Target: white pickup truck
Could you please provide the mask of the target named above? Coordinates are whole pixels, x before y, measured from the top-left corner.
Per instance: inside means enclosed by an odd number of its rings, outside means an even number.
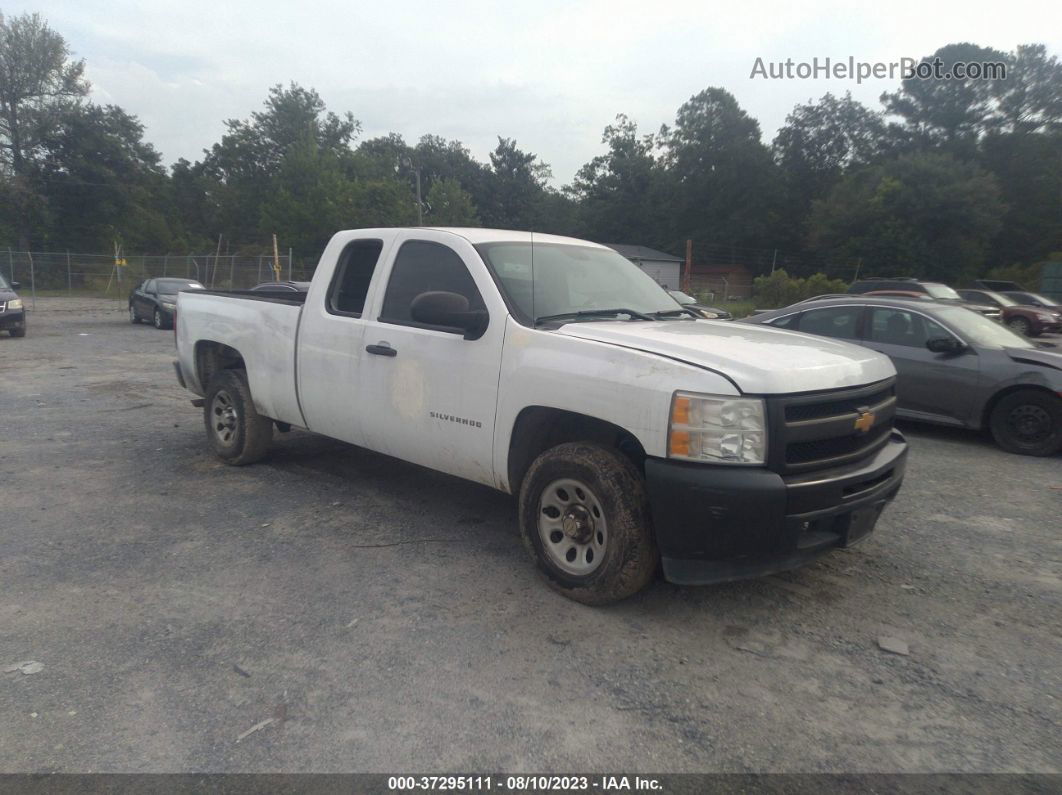
[[[867,535],[903,481],[907,443],[893,427],[895,370],[887,357],[853,345],[765,327],[697,319],[633,264],[606,247],[572,238],[488,229],[390,228],[343,231],[331,238],[305,294],[195,291],[179,294],[176,329],[178,381],[203,405],[207,437],[218,457],[232,465],[249,464],[266,455],[274,431],[299,427],[517,495],[520,532],[529,552],[552,586],[573,599],[597,605],[625,597],[647,585],[661,564],[665,578],[683,584],[713,583],[792,568]]]

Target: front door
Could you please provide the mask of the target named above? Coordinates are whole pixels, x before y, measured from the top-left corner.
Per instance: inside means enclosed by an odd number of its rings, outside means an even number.
[[[929,339],[956,336],[935,321],[918,312],[892,307],[870,307],[865,345],[889,356],[897,370],[897,408],[925,418],[950,423],[967,425],[973,407],[979,376],[979,358],[972,350],[959,354],[934,353],[925,347]]]
[[[365,323],[363,367],[365,430],[368,446],[386,454],[475,481],[495,485],[492,459],[494,426],[506,310],[477,252],[466,240],[448,233],[420,230],[404,233],[392,262],[384,295],[377,296],[375,318]],[[411,303],[416,296],[429,291],[453,292],[467,297],[471,309],[486,309],[489,315],[487,330],[477,339],[465,339],[462,333],[418,323],[411,318]]]

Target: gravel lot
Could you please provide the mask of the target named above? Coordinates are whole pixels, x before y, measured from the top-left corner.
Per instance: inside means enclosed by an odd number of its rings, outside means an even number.
[[[659,582],[639,596],[606,610],[582,607],[555,595],[538,579],[518,539],[512,500],[500,493],[306,433],[281,435],[267,461],[242,470],[223,466],[207,453],[200,414],[173,379],[173,333],[128,324],[122,303],[56,298],[38,300],[26,340],[0,338],[0,585],[0,667],[31,660],[44,664],[39,673],[0,672],[0,771],[378,771],[733,772],[1062,771],[1062,458],[1030,459],[1005,454],[976,434],[906,426],[912,449],[907,483],[870,540],[795,573],[716,587],[682,588]],[[906,641],[909,657],[880,650],[881,635]]]

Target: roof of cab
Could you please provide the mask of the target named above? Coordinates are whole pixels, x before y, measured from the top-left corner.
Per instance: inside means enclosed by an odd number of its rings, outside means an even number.
[[[448,233],[461,237],[474,245],[483,243],[504,242],[529,242],[562,244],[586,246],[610,250],[605,246],[589,241],[576,238],[536,232],[467,227],[443,227],[425,226],[423,227],[405,227],[398,229],[393,229],[389,231],[401,231],[414,232],[418,230],[424,230]],[[346,230],[350,231],[367,231],[365,230]]]

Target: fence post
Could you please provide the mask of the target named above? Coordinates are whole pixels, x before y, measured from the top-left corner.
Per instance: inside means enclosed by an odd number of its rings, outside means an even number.
[[[292,248],[289,247],[288,271],[289,281],[291,281],[293,277],[292,276],[293,258],[292,253]]]
[[[234,290],[234,271],[235,255],[231,255],[230,258],[229,290]]]
[[[16,279],[13,264],[13,255],[10,246],[8,247],[9,267],[9,277],[11,281],[16,281]]]
[[[163,270],[163,277],[167,277],[168,259],[168,254],[164,255]]]
[[[261,278],[262,256],[258,255],[257,270],[256,284],[261,282]]]
[[[32,252],[27,251],[27,255],[30,267],[31,289],[32,303],[32,307],[35,311],[36,307],[35,280],[35,271]]]
[[[72,295],[72,287],[71,264],[71,259],[69,249],[66,252],[67,275],[68,277],[68,297]]]

